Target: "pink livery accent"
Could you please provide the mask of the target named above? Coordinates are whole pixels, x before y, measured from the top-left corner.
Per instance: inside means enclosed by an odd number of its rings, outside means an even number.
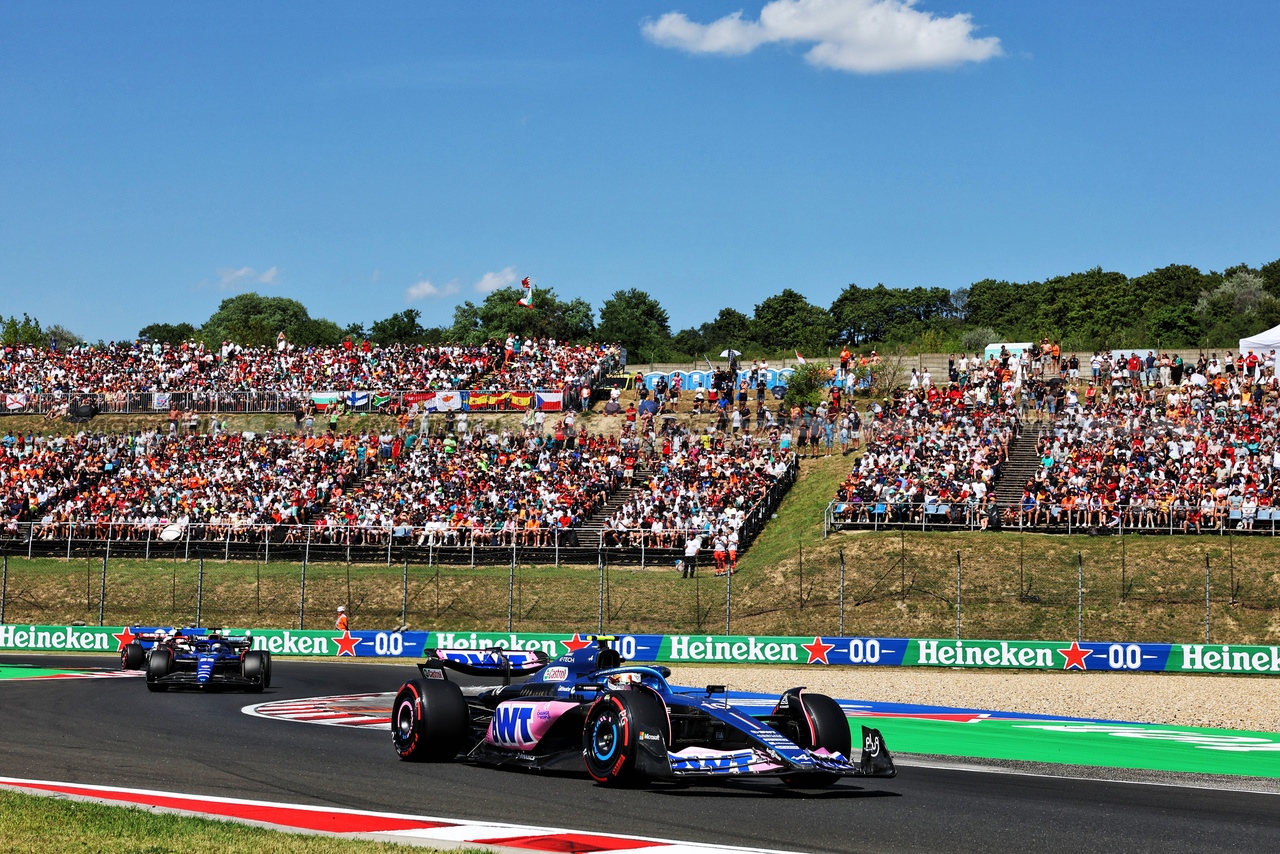
[[[579,703],[559,701],[523,700],[514,700],[502,703],[496,708],[485,739],[488,743],[501,747],[528,750],[536,746],[559,717],[566,712],[580,707]]]

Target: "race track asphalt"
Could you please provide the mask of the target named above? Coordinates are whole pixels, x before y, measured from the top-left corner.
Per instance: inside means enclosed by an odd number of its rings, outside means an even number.
[[[846,779],[830,790],[792,791],[765,780],[722,785],[613,790],[594,785],[585,775],[527,773],[454,764],[427,765],[398,762],[386,733],[259,719],[239,712],[248,703],[336,694],[394,690],[417,671],[409,665],[277,661],[271,689],[263,694],[149,693],[140,678],[0,682],[0,775],[470,819],[482,819],[807,852],[1005,852],[1280,851],[1280,797],[1274,794],[902,766],[896,779],[861,783]],[[5,655],[4,662],[73,667],[117,665],[115,657]]]

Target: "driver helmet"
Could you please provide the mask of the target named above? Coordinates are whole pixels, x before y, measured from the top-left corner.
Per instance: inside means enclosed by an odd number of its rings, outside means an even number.
[[[610,690],[628,690],[641,682],[641,674],[633,672],[624,672],[609,675],[607,679],[607,685]]]

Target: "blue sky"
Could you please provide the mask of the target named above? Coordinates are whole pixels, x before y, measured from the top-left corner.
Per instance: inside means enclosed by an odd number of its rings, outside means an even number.
[[[458,303],[522,276],[598,306],[616,289],[646,289],[668,309],[673,331],[711,319],[725,305],[745,311],[788,286],[827,306],[846,284],[961,287],[988,276],[1022,282],[1099,266],[1134,275],[1174,262],[1213,270],[1280,259],[1278,3],[783,0],[779,2],[303,3],[37,3],[0,1],[0,315],[27,313],[92,340],[130,338],[148,322],[203,322],[225,297],[247,290],[299,299],[316,316],[366,324],[413,305],[429,325],[449,324]]]

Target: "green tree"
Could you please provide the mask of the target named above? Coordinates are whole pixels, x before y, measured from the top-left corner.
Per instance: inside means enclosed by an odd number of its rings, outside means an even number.
[[[62,326],[55,324],[45,330],[45,335],[52,342],[56,342],[57,346],[60,351],[64,351],[69,347],[83,343],[83,339],[79,336]]]
[[[1280,259],[1274,261],[1262,266],[1259,271],[1264,280],[1267,291],[1273,296],[1280,298]]]
[[[1200,342],[1202,335],[1201,324],[1194,310],[1189,305],[1168,305],[1155,310],[1149,317],[1147,332],[1148,343],[1161,349],[1165,349],[1194,346]]]
[[[751,337],[769,351],[790,350],[808,350],[812,354],[826,351],[834,336],[835,328],[827,309],[810,304],[804,296],[788,287],[779,294],[768,298],[756,306],[751,325]]]
[[[831,365],[815,363],[811,361],[797,366],[788,384],[784,402],[788,407],[797,406],[816,406],[825,398],[827,385],[831,375]]]
[[[704,352],[715,355],[729,348],[745,353],[755,343],[752,337],[751,319],[741,312],[730,307],[722,308],[714,320],[701,326],[700,331],[703,342]]]
[[[393,314],[386,319],[374,322],[370,328],[369,335],[370,339],[379,344],[407,344],[420,343],[425,336],[425,331],[419,321],[422,313],[413,307],[399,313]]]
[[[345,336],[345,331],[334,322],[323,318],[313,319],[309,319],[294,327],[287,337],[290,342],[298,346],[307,347],[334,347],[341,344]]]
[[[10,345],[15,344],[42,345],[47,346],[44,333],[38,320],[32,318],[24,313],[21,321],[13,315],[6,319],[0,318],[0,342]]]
[[[218,310],[202,325],[201,332],[207,343],[215,345],[223,340],[232,341],[246,346],[261,347],[273,345],[279,332],[283,331],[291,341],[296,341],[298,331],[310,318],[306,308],[298,301],[282,297],[264,297],[252,291],[222,300]]]
[[[578,298],[565,303],[556,297],[553,289],[533,287],[529,306],[519,305],[523,290],[507,288],[492,291],[478,307],[468,300],[455,308],[453,323],[448,332],[450,339],[464,343],[480,343],[490,338],[504,338],[509,335],[528,336],[580,343],[591,340],[595,334],[593,310],[589,303]]]
[[[185,322],[176,324],[154,323],[142,328],[138,333],[139,338],[161,343],[178,344],[189,341],[197,336],[198,331],[192,324]]]
[[[618,290],[602,304],[598,334],[603,341],[617,343],[626,348],[631,362],[655,361],[665,355],[670,348],[671,338],[668,314],[655,299],[645,292],[634,288],[626,291]]]

